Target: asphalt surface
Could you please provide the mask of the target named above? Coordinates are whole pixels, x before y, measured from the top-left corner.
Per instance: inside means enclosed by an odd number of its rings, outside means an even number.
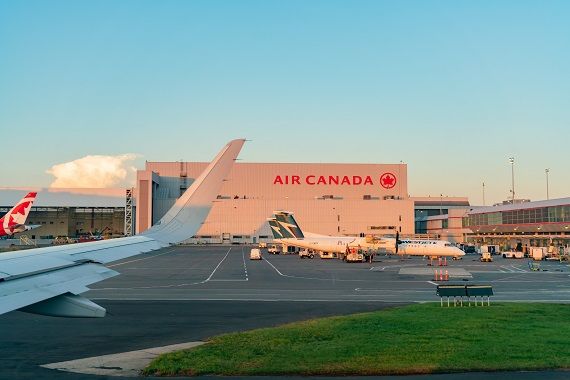
[[[265,254],[262,261],[248,260],[248,247],[233,246],[229,247],[184,247],[170,248],[117,262],[113,266],[121,275],[97,284],[86,295],[107,309],[109,316],[99,319],[68,319],[45,317],[16,312],[0,316],[0,379],[100,379],[104,377],[59,372],[38,367],[43,364],[205,339],[216,334],[275,325],[322,316],[368,311],[418,301],[436,301],[434,280],[425,276],[405,276],[397,274],[402,267],[425,267],[426,261],[419,258],[407,259],[379,257],[371,264],[346,264],[337,260],[301,259],[292,255],[275,256]],[[461,267],[473,274],[472,282],[493,284],[497,300],[556,302],[570,302],[570,273],[566,264],[541,262],[541,271],[531,272],[526,261],[497,258],[493,263],[480,263],[473,257],[466,256],[464,260],[449,262],[450,267]],[[481,373],[394,377],[383,377],[391,379],[496,379],[512,376],[522,379],[567,379],[568,372],[511,373]]]
[[[347,263],[334,259],[300,259],[294,255],[274,255],[264,254],[264,259],[258,261],[248,260],[248,246],[227,247],[190,247],[172,248],[145,256],[134,258],[111,265],[122,275],[97,284],[86,295],[92,299],[115,300],[212,300],[345,302],[378,302],[403,303],[440,300],[435,294],[435,282],[431,275],[425,276],[399,275],[401,268],[426,268],[428,261],[421,258],[404,259],[380,256],[371,264]],[[434,269],[462,268],[473,275],[469,282],[492,284],[496,295],[493,299],[499,301],[517,301],[570,302],[570,271],[567,263],[541,262],[541,271],[531,271],[527,260],[495,258],[493,263],[481,263],[476,256],[465,256],[463,260],[448,260],[448,268],[438,267]]]

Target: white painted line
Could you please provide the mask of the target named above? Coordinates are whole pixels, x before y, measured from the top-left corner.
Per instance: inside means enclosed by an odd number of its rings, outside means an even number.
[[[119,300],[124,301],[217,301],[262,302],[352,302],[356,303],[358,302],[399,303],[406,304],[424,302],[437,302],[434,300],[415,300],[403,301],[399,300],[370,298],[371,299],[352,299],[342,298],[320,299],[306,298],[308,299],[294,299],[288,298],[276,299],[254,298],[123,298],[119,299],[115,298],[91,298],[92,300],[105,301],[115,301]],[[570,300],[564,300],[558,302],[570,302]],[[523,300],[519,302],[529,302]]]
[[[432,281],[427,281],[428,283],[438,286],[439,284]]]
[[[243,263],[245,275],[245,281],[248,281],[248,276],[246,263],[244,249],[242,246],[242,253]]]
[[[173,284],[167,285],[147,286],[135,287],[131,287],[125,288],[127,287],[118,288],[120,287],[110,288],[102,288],[90,289],[90,291],[119,290],[124,290],[147,289],[156,289],[171,288],[203,284],[210,281],[212,277],[225,259],[226,259],[231,250],[231,246],[222,259],[217,265],[207,279],[197,282],[189,283]],[[162,254],[170,253],[166,252]],[[157,255],[152,257],[159,256]]]
[[[284,274],[279,271],[268,259],[264,259],[280,276],[288,278],[296,279],[313,280],[321,281],[342,282],[373,282],[377,283],[376,279],[363,280],[354,279],[356,280],[350,280],[331,278],[321,278],[309,277],[290,275]],[[421,281],[401,281],[404,282],[423,282]],[[391,279],[390,281],[380,281],[385,282],[394,283]]]
[[[147,260],[161,256],[165,255],[174,251],[176,249],[171,249],[167,251],[159,254],[146,257],[132,260],[116,264],[111,265],[107,265],[107,267],[114,267],[126,264],[140,261]]]
[[[268,263],[279,275],[285,277],[290,277],[288,276],[287,276],[280,272],[269,260],[265,259],[264,261]]]
[[[227,252],[226,254],[214,269],[210,275],[207,279],[202,282],[204,283],[210,281],[210,280],[221,265],[225,259],[226,259],[230,252],[232,248],[230,247]]]

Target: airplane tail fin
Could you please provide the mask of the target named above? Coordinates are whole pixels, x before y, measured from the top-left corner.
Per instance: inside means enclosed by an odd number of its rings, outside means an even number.
[[[21,200],[0,219],[0,223],[5,230],[11,229],[9,228],[20,225],[24,225],[32,206],[37,194],[36,192],[30,192]]]
[[[285,211],[277,211],[274,212],[277,222],[281,228],[281,230],[285,231],[293,237],[299,239],[303,239],[304,235],[301,229],[294,218],[292,213]]]
[[[267,220],[272,232],[274,239],[280,239],[284,238],[284,236],[281,232],[281,231],[280,227],[275,218],[268,218]]]

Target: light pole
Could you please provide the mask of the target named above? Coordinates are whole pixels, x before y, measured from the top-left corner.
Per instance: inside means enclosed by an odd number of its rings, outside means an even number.
[[[515,196],[514,177],[514,161],[515,161],[514,157],[510,157],[509,159],[510,165],[511,163],[512,181],[512,204],[516,203],[515,202]]]
[[[483,202],[483,206],[487,205],[485,203],[485,184],[483,181],[482,186]]]
[[[547,200],[549,200],[549,176],[548,178],[549,172],[549,168],[547,168],[545,169],[546,179],[546,192]]]

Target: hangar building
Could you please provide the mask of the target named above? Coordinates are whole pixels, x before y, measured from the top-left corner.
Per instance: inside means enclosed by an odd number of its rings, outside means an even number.
[[[62,236],[76,238],[86,235],[99,234],[110,237],[124,236],[125,232],[125,189],[52,188],[0,188],[0,217],[7,213],[28,191],[36,191],[38,195],[31,210],[26,222],[27,225],[37,225],[41,227],[15,235],[15,239],[25,235],[34,240],[42,239],[47,240]]]
[[[265,241],[273,239],[265,219],[271,216],[274,210],[292,211],[303,230],[327,235],[394,234],[398,231],[405,235],[414,233],[414,202],[407,193],[407,164],[334,164],[300,163],[243,163],[237,162],[234,166],[202,228],[197,232],[196,241],[207,243],[239,243]],[[144,170],[138,171],[135,193],[137,207],[136,214],[136,232],[140,233],[156,223],[166,212],[180,195],[188,188],[207,166],[207,162],[147,162]]]

